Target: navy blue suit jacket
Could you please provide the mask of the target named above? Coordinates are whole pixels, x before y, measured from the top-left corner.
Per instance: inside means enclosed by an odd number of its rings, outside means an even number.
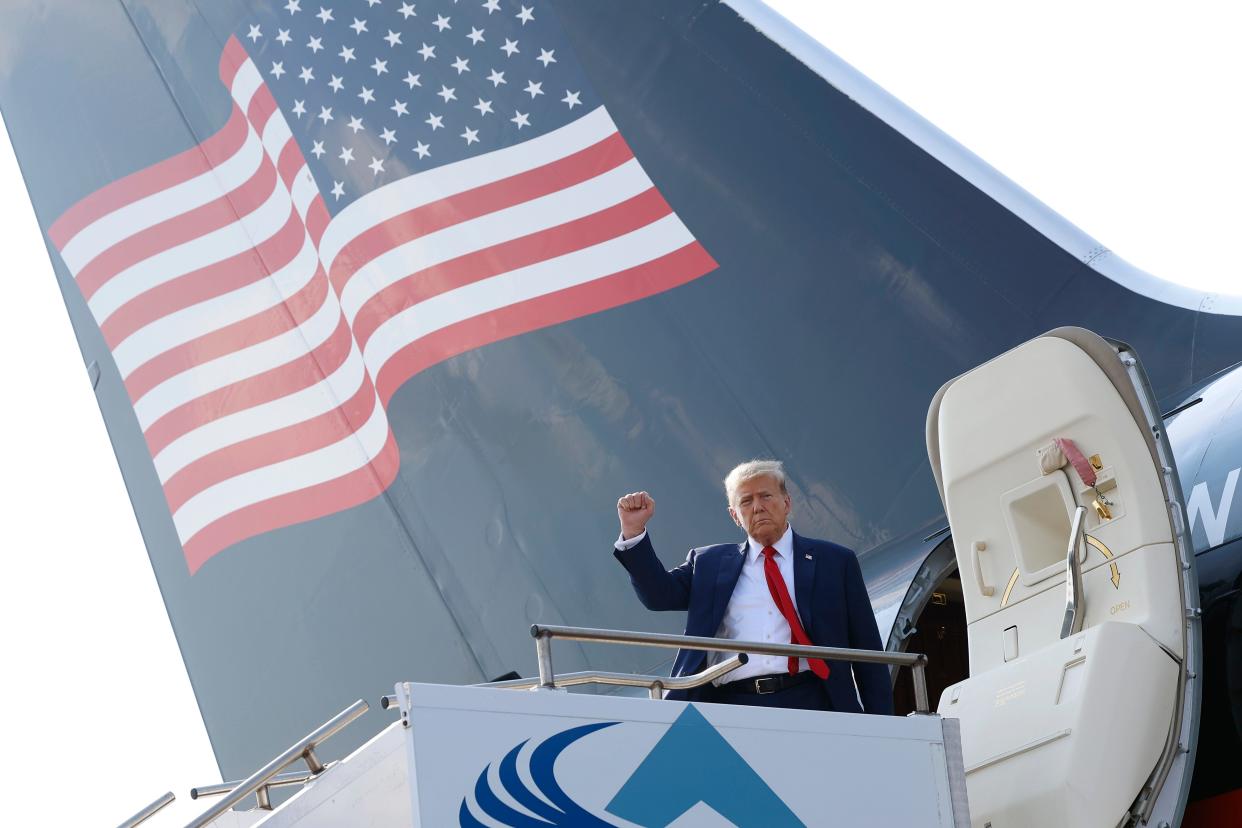
[[[875,619],[856,556],[849,549],[829,542],[793,535],[794,597],[802,624],[810,640],[818,646],[883,650]],[[682,565],[667,571],[656,556],[649,535],[629,550],[614,549],[615,556],[627,570],[640,601],[650,610],[687,610],[686,635],[712,637],[717,632],[745,560],[748,543],[721,544],[692,549]],[[889,669],[884,665],[829,661],[830,674],[825,683],[833,708],[838,711],[892,714],[893,708]],[[675,677],[692,674],[705,668],[706,651],[679,649],[671,672]],[[668,693],[672,699],[710,700],[708,694],[701,689]]]

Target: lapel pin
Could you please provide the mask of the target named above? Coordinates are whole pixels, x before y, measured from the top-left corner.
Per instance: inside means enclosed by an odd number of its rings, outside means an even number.
[[[805,554],[804,557],[808,560],[812,560],[812,555],[810,554]]]

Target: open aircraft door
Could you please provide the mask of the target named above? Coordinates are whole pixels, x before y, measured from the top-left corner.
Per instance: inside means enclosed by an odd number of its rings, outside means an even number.
[[[960,719],[972,825],[999,828],[1050,826],[1178,825],[1185,805],[1196,746],[1201,648],[1194,560],[1173,457],[1145,374],[1130,348],[1079,328],[1061,328],[1038,337],[945,384],[932,401],[927,426],[928,451],[952,532],[964,594],[971,677],[945,689],[938,706],[941,715]]]

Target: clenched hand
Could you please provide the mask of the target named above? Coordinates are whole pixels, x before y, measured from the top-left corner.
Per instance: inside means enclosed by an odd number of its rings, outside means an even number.
[[[653,515],[655,506],[654,499],[645,491],[623,495],[617,502],[617,511],[623,538],[628,539],[635,537],[645,531],[646,525]]]

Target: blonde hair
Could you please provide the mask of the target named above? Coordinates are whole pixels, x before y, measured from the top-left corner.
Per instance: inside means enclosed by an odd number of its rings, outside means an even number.
[[[733,505],[735,492],[742,483],[759,477],[770,476],[778,482],[782,493],[787,494],[786,475],[781,461],[773,460],[754,459],[740,464],[733,468],[723,481],[728,502]]]

